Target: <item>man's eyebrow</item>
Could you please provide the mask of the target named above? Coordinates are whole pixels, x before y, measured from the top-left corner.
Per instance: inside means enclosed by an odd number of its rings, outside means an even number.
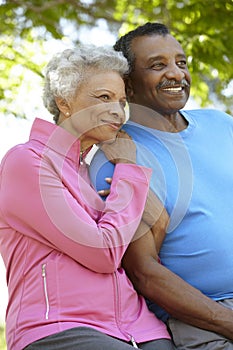
[[[176,58],[180,58],[187,59],[186,55],[184,54],[180,54],[182,53],[178,54],[177,53]]]
[[[158,55],[156,56],[152,56],[148,58],[147,62],[150,63],[152,62],[162,60],[167,58],[163,55]],[[179,54],[175,55],[176,58],[180,58],[187,59],[185,54],[183,53],[177,53]]]
[[[148,62],[148,63],[156,61],[161,60],[165,58],[163,55],[157,55],[159,56],[155,56],[149,57]]]

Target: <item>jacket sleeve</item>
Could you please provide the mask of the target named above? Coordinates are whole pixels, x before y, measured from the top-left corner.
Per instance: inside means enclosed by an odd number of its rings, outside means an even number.
[[[34,151],[20,147],[9,152],[5,158],[1,169],[0,188],[0,209],[5,221],[14,230],[23,234],[65,254],[86,267],[96,272],[107,273],[115,271],[121,265],[121,260],[128,245],[132,239],[141,219],[148,191],[151,173],[150,169],[130,164],[120,164],[116,166],[111,188],[111,192],[106,201],[99,201],[99,197],[89,185],[89,193],[82,193],[82,179],[79,184],[80,192],[78,201],[62,179],[48,162],[43,162]],[[90,203],[97,207],[90,211]],[[100,202],[102,206],[101,210],[97,211]],[[91,203],[85,202],[88,196]]]

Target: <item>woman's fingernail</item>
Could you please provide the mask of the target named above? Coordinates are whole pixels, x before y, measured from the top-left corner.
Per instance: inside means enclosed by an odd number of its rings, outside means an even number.
[[[99,189],[98,194],[103,195],[105,194],[105,190],[100,190]]]

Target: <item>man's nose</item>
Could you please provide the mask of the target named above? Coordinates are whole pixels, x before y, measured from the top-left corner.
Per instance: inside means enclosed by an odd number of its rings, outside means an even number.
[[[166,76],[169,80],[173,79],[177,81],[181,81],[185,76],[185,74],[183,70],[177,66],[177,64],[173,63],[175,64],[171,64],[167,67]]]

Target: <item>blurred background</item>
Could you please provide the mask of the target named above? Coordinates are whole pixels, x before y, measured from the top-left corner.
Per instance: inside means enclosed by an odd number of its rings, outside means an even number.
[[[74,47],[78,42],[91,43],[97,46],[104,45],[113,45],[118,37],[137,26],[148,21],[162,22],[168,26],[171,32],[182,45],[187,55],[189,68],[192,76],[191,98],[186,108],[210,107],[220,109],[233,115],[233,47],[232,43],[233,27],[233,0],[136,0],[132,1],[120,0],[85,0],[81,1],[65,0],[0,0],[0,149],[0,160],[7,150],[14,145],[27,140],[32,121],[37,117],[52,120],[52,118],[44,108],[41,100],[43,69],[47,62],[53,54],[66,48]],[[5,279],[5,268],[0,257],[0,350],[5,350],[4,331],[4,321],[7,302],[7,291]]]

